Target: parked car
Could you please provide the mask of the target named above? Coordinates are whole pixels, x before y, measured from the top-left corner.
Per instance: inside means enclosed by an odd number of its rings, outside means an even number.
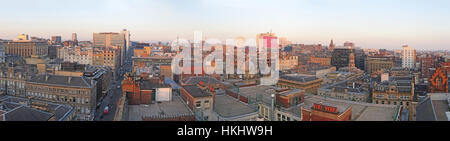
[[[109,112],[109,107],[107,105],[104,110],[104,114],[108,114]]]

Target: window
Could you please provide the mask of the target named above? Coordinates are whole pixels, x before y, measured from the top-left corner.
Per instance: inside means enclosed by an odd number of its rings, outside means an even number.
[[[196,107],[199,108],[201,107],[201,102],[199,101],[196,102]]]

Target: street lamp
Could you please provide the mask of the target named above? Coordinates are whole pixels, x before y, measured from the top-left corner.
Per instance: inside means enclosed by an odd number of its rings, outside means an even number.
[[[271,121],[274,121],[274,104],[275,94],[271,94]]]

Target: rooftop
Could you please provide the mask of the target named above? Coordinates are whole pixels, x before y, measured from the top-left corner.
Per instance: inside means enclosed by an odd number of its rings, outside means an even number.
[[[191,95],[196,98],[205,97],[207,97],[212,96],[210,94],[201,89],[197,86],[195,85],[191,85],[193,86],[183,86],[184,89]]]
[[[276,93],[275,92],[275,91],[281,89],[276,87],[263,85],[259,85],[255,86],[239,88],[239,95],[249,98],[249,99],[252,98],[252,99],[261,98],[264,103],[271,103],[271,95]]]
[[[391,105],[381,105],[368,103],[356,102],[341,100],[329,98],[325,98],[317,96],[313,96],[309,95],[305,97],[304,103],[302,106],[306,109],[311,109],[314,103],[325,103],[333,106],[338,108],[338,111],[341,112],[345,110],[351,106],[352,108],[352,120],[355,121],[394,121],[394,117],[398,114],[398,110],[397,106]]]
[[[249,106],[243,103],[238,101],[234,98],[231,97],[227,95],[216,95],[215,100],[214,107],[214,111],[222,117],[225,118],[234,118],[245,115],[252,114],[257,114],[257,110],[255,109],[250,108]]]
[[[31,79],[29,82],[33,83],[44,84],[61,86],[70,87],[75,87],[88,88],[92,87],[91,84],[91,80],[85,77],[81,76],[82,77],[70,76],[51,75],[49,74],[41,74],[43,75],[39,75],[32,78]]]
[[[142,91],[143,90],[150,90],[158,88],[169,88],[172,86],[168,85],[159,83],[155,83],[150,81],[142,81],[140,85]]]
[[[196,85],[200,83],[200,81],[202,81],[206,84],[215,84],[222,83],[215,78],[206,76],[195,76],[193,77],[189,77],[182,80],[183,83],[189,85]]]
[[[283,79],[293,81],[300,82],[304,83],[313,81],[319,79],[317,78],[313,75],[297,74],[288,74],[280,76],[280,79]]]
[[[450,93],[432,93],[428,95],[428,97],[423,100],[418,104],[417,109],[417,121],[449,121],[450,119],[447,118],[447,112],[450,112],[450,102],[449,104],[450,98]]]
[[[66,105],[59,104],[47,102],[36,100],[31,100],[31,106],[45,106],[46,111],[41,110],[27,106],[28,100],[22,98],[7,96],[1,98],[0,103],[0,110],[5,116],[5,121],[47,121],[53,118],[57,121],[61,121],[66,119],[70,113],[74,112],[73,107]]]
[[[174,96],[172,101],[161,102],[148,105],[130,105],[128,106],[129,110],[128,119],[130,121],[142,121],[143,116],[144,117],[162,117],[160,118],[178,116],[193,115],[193,113],[182,100],[179,96]]]

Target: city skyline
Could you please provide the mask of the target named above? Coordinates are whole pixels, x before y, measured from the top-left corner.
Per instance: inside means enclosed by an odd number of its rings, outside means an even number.
[[[77,33],[80,40],[92,40],[92,34],[100,32],[119,32],[123,29],[128,29],[131,33],[133,41],[171,41],[177,37],[191,39],[195,30],[203,31],[206,38],[216,38],[223,40],[240,36],[251,38],[255,38],[256,34],[271,31],[276,33],[278,37],[285,37],[295,43],[328,45],[332,38],[337,45],[350,41],[363,48],[401,49],[406,44],[418,50],[448,50],[450,46],[446,42],[446,38],[450,36],[450,27],[446,26],[450,21],[447,17],[450,10],[438,5],[449,5],[450,1],[436,0],[432,2],[416,0],[412,1],[369,1],[347,0],[343,1],[325,0],[316,1],[304,0],[295,1],[291,0],[273,1],[265,0],[261,1],[249,0],[245,1],[223,0],[165,1],[154,0],[150,1],[135,0],[131,1],[111,0],[66,2],[62,3],[54,0],[37,1],[8,1],[3,3],[8,6],[0,9],[4,14],[4,21],[0,25],[0,39],[12,39],[22,33],[37,37],[48,38],[58,35],[62,36],[62,40],[70,40],[72,33]]]

